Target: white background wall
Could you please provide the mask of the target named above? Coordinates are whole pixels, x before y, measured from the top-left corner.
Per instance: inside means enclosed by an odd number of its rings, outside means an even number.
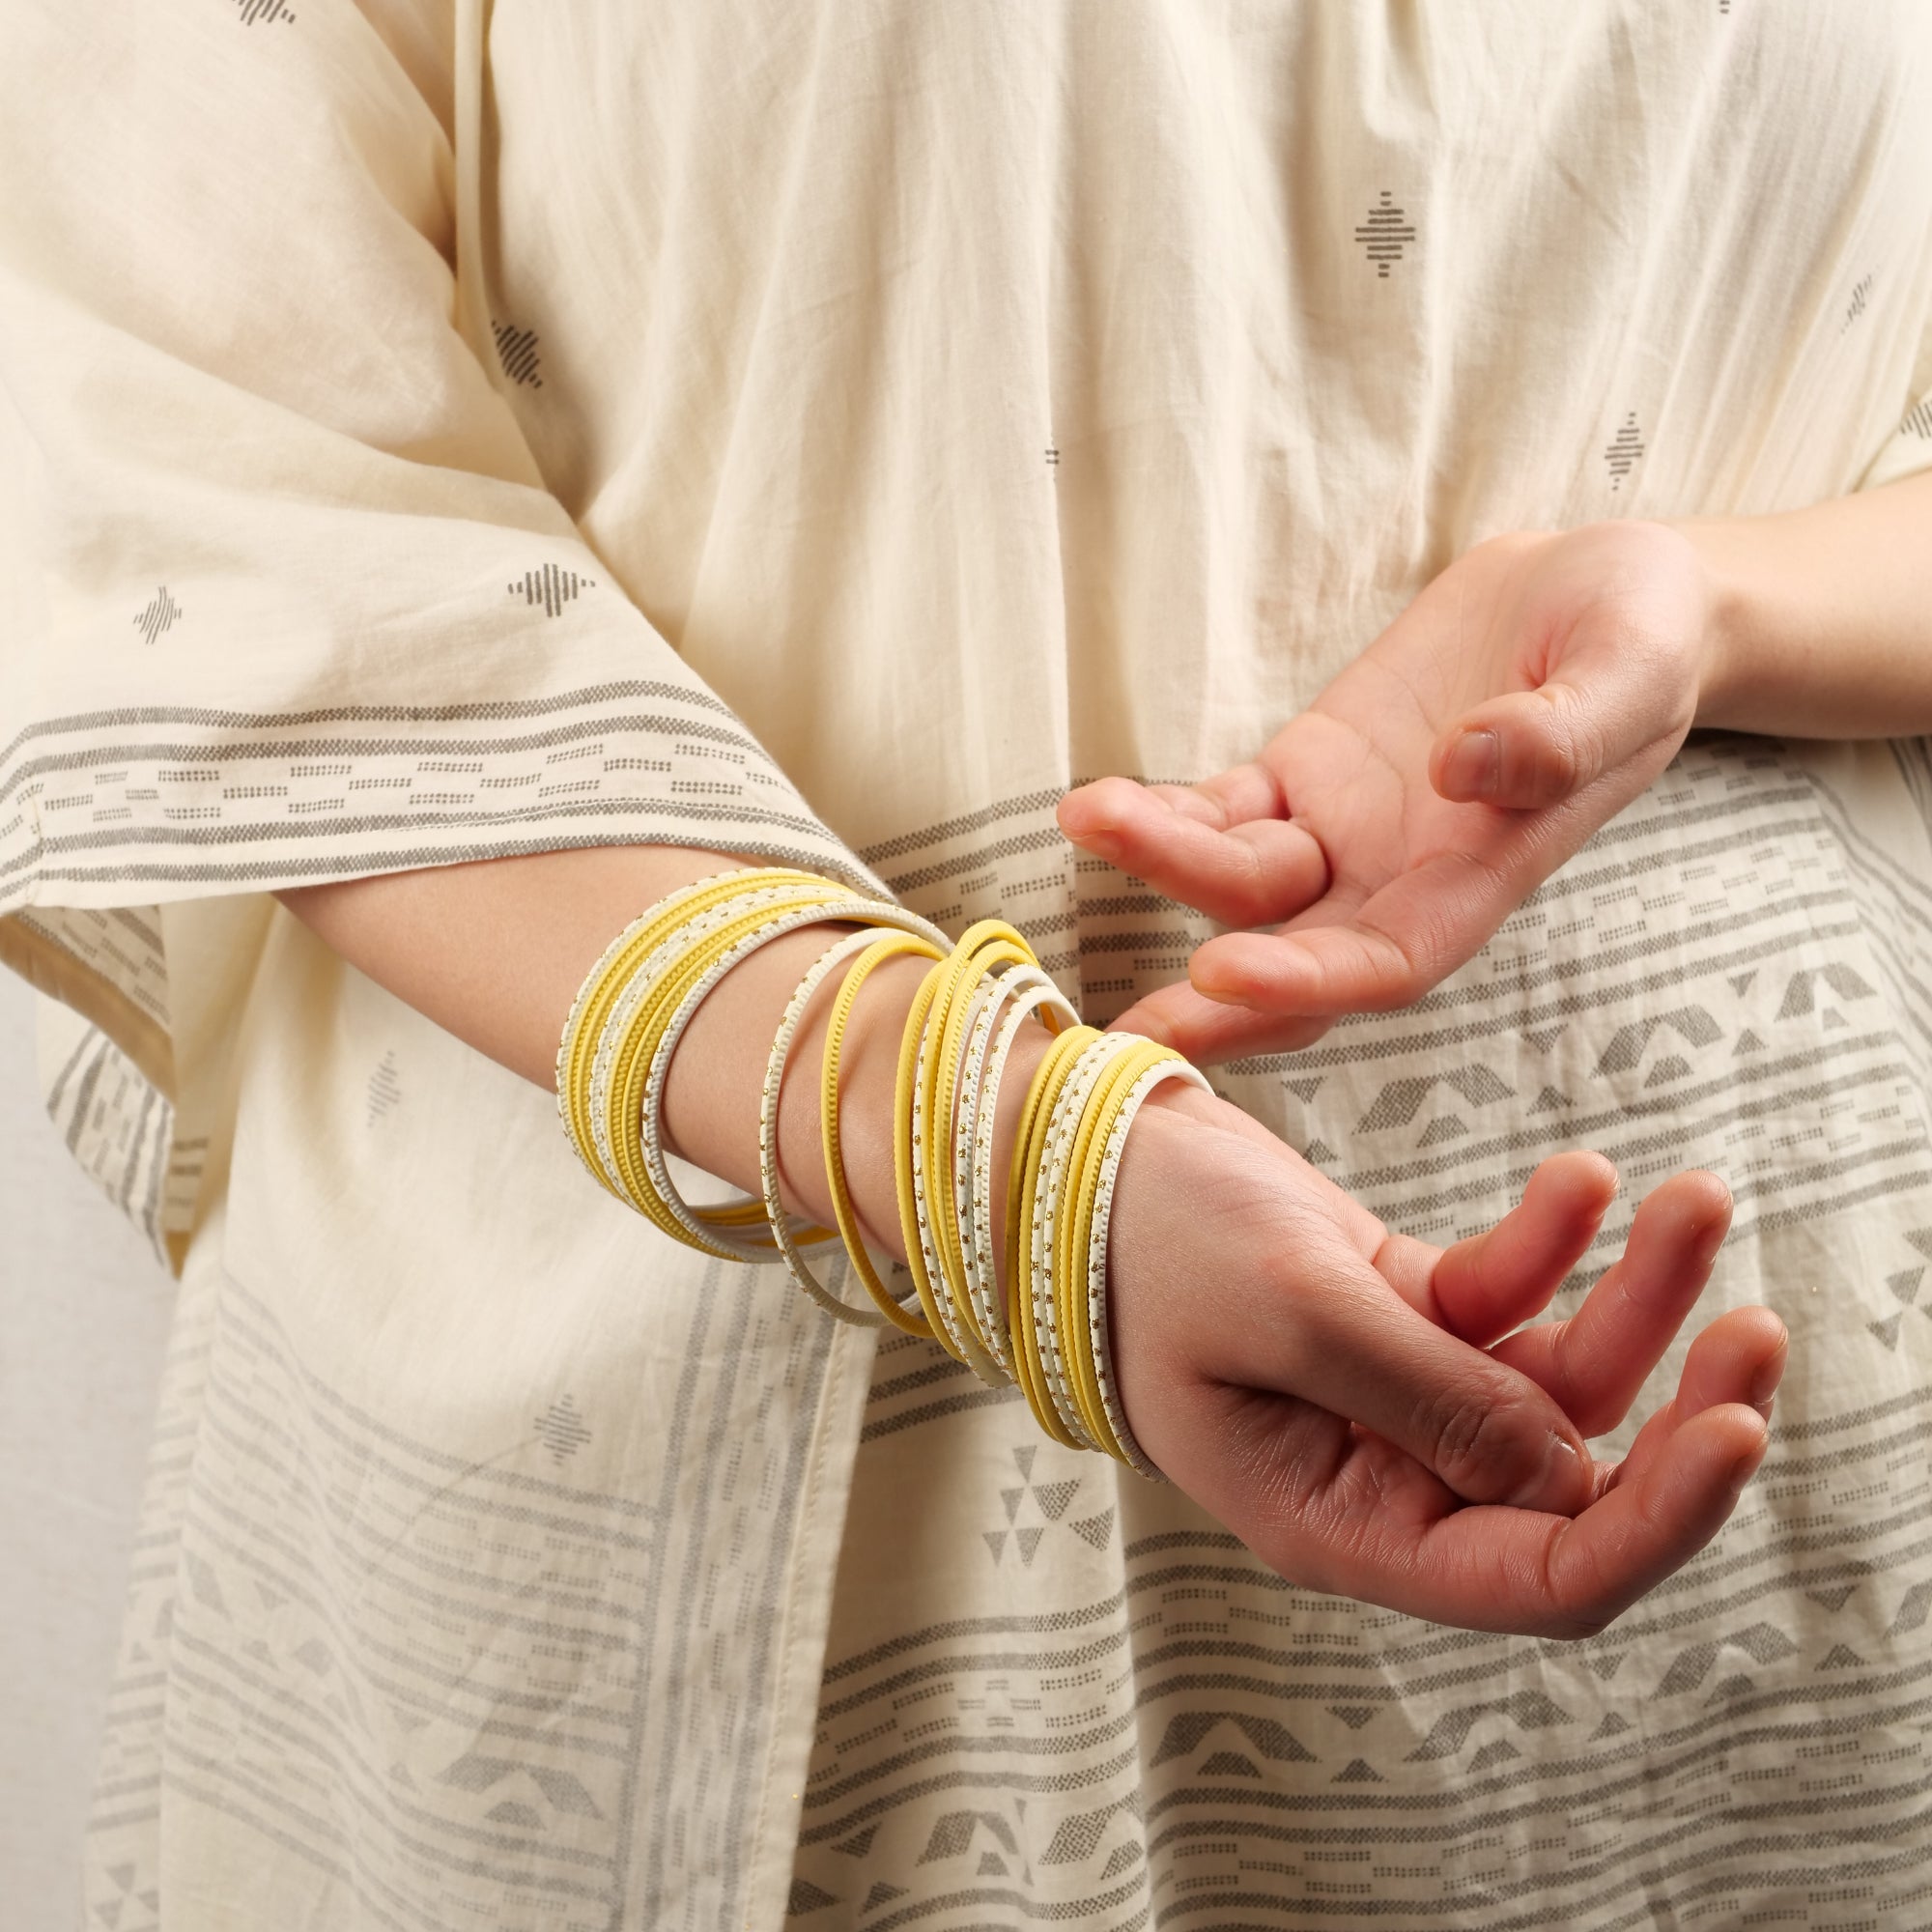
[[[70,1159],[41,1109],[34,1059],[34,998],[22,981],[0,968],[0,1923],[6,1932],[74,1932],[79,1925],[79,1841],[90,1793],[101,1703],[118,1635],[122,1594],[172,1298],[170,1283],[138,1236]]]

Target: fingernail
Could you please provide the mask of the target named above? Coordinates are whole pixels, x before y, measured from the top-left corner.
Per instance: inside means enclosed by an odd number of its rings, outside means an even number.
[[[1784,1366],[1783,1351],[1781,1350],[1759,1365],[1751,1380],[1748,1399],[1752,1406],[1768,1416],[1771,1402],[1780,1382]]]
[[[1570,1440],[1554,1434],[1548,1437],[1542,1464],[1536,1476],[1506,1499],[1510,1506],[1567,1513],[1577,1504],[1582,1485],[1582,1463]]]
[[[1500,744],[1498,734],[1492,729],[1481,728],[1463,733],[1451,749],[1445,761],[1444,776],[1446,789],[1459,798],[1478,798],[1492,796],[1498,789],[1500,775]]]

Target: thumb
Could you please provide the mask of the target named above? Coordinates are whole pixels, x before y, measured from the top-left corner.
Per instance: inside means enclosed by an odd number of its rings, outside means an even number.
[[[1437,793],[1453,802],[1479,802],[1525,810],[1549,807],[1580,791],[1641,748],[1650,735],[1633,720],[1628,729],[1619,729],[1619,719],[1629,711],[1610,693],[1553,681],[1539,688],[1492,698],[1462,718],[1436,740],[1431,755],[1431,780]]]

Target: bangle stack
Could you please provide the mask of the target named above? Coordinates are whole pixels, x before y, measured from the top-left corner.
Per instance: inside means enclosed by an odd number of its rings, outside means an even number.
[[[929,1336],[989,1384],[1016,1383],[1043,1431],[1065,1445],[1099,1450],[1158,1480],[1127,1426],[1112,1375],[1106,1305],[1108,1232],[1116,1176],[1135,1113],[1164,1080],[1208,1084],[1178,1053],[1142,1037],[1085,1028],[1017,931],[997,920],[977,923],[954,945],[926,920],[812,874],[779,867],[722,873],[668,895],[619,933],[584,979],[566,1022],[556,1065],[559,1114],[571,1144],[595,1179],[677,1240],[724,1260],[782,1260],[802,1291],[840,1321]],[[678,1040],[703,999],[733,966],[784,933],[827,923],[848,927],[815,960],[792,995],[768,1056],[760,1107],[760,1199],[694,1208],[676,1192],[662,1141],[665,1082]],[[893,1170],[912,1298],[895,1297],[867,1250],[844,1172],[839,1122],[841,1050],[857,994],[880,964],[905,954],[930,961],[904,1028],[896,1066]],[[837,1227],[824,1230],[786,1213],[780,1195],[777,1106],[796,1036],[817,994],[838,976],[819,1075],[822,1151]],[[994,1226],[993,1138],[1001,1090],[1014,1043],[1026,1020],[1038,1019],[1056,1036],[1031,1078],[1011,1156],[1003,1227]],[[814,1275],[805,1249],[840,1240],[869,1306],[846,1301]]]

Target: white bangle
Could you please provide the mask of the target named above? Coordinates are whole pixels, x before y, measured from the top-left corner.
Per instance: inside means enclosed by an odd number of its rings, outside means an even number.
[[[1062,1210],[1072,1207],[1062,1199],[1080,1118],[1095,1082],[1108,1061],[1141,1043],[1135,1035],[1110,1034],[1089,1043],[1078,1055],[1054,1102],[1048,1123],[1034,1210],[1030,1282],[1040,1363],[1048,1395],[1065,1429],[1085,1447],[1100,1449],[1082,1420],[1067,1385],[1061,1360],[1058,1313],[1054,1275],[1056,1224]]]
[[[736,875],[723,871],[693,882],[670,893],[634,919],[611,940],[580,983],[563,1028],[556,1058],[556,1097],[559,1116],[567,1138],[582,1163],[606,1187],[618,1190],[615,1174],[605,1166],[608,1138],[601,1151],[594,1137],[589,1147],[581,1141],[570,1117],[567,1095],[570,1066],[584,1018],[584,1002],[592,987],[600,983],[609,965],[639,934],[693,896]],[[748,894],[754,890],[756,880],[769,880],[772,867],[744,872]]]
[[[947,1281],[930,1219],[931,1209],[924,1188],[923,1157],[923,1103],[921,1081],[913,1081],[911,1134],[914,1155],[911,1178],[916,1228],[922,1261],[950,1352],[968,1365],[979,1379],[990,1386],[1002,1386],[1009,1379],[976,1339],[964,1329]],[[922,1028],[918,1048],[919,1064],[923,1064],[933,1019],[929,1010]]]
[[[1200,1070],[1183,1061],[1162,1061],[1143,1072],[1130,1088],[1111,1127],[1097,1176],[1087,1261],[1087,1299],[1092,1363],[1105,1416],[1125,1462],[1141,1475],[1154,1481],[1167,1480],[1140,1447],[1127,1423],[1116,1390],[1111,1361],[1107,1300],[1107,1269],[1111,1208],[1115,1184],[1129,1127],[1144,1101],[1163,1082],[1179,1078],[1209,1093],[1212,1087]]]
[[[962,1206],[961,1236],[969,1290],[994,1362],[1010,1378],[1014,1373],[1006,1306],[999,1290],[991,1199],[992,1160],[999,1094],[1010,1050],[1024,1021],[1044,1008],[1052,1009],[1063,1025],[1078,1024],[1078,1014],[1050,979],[1037,968],[1019,967],[998,981],[1001,1001],[1010,1000],[996,1031],[991,1025],[999,1001],[979,1021],[986,1031],[978,1047],[978,1062],[968,1061],[973,1067],[971,1119],[960,1123],[971,1173],[967,1186],[955,1189]]]
[[[679,1196],[671,1183],[662,1143],[662,1107],[666,1076],[679,1038],[704,999],[724,976],[761,947],[808,924],[852,921],[911,931],[941,945],[945,936],[920,916],[880,901],[854,897],[812,902],[790,909],[774,908],[772,918],[743,937],[717,958],[684,996],[662,1034],[645,1079],[639,1127],[647,1173],[663,1204],[695,1240],[728,1259],[752,1261],[776,1258],[777,1250],[706,1225]]]
[[[630,976],[608,1012],[595,1043],[588,1085],[588,1111],[596,1157],[612,1187],[624,1193],[611,1138],[611,1091],[617,1053],[639,1009],[664,975],[688,951],[694,940],[758,907],[799,903],[810,890],[794,884],[778,884],[751,890],[709,908],[670,931]],[[646,915],[646,922],[660,917],[661,907]]]
[[[946,1154],[959,1265],[958,1280],[948,1283],[952,1293],[965,1301],[966,1318],[990,1361],[1005,1375],[1009,1374],[998,1337],[989,1328],[986,1310],[974,1288],[971,1163],[972,1138],[980,1103],[980,1078],[992,1021],[1003,1004],[1010,998],[1015,977],[1033,971],[1020,962],[1003,961],[992,967],[975,987],[960,1033],[959,1058],[952,1082],[953,1111]]]
[[[760,1179],[768,1224],[796,1284],[815,1302],[836,1318],[856,1326],[879,1327],[887,1325],[887,1318],[875,1308],[855,1306],[818,1281],[802,1254],[782,1206],[778,1170],[778,1113],[784,1074],[794,1038],[810,1001],[833,968],[876,941],[877,927],[870,926],[843,936],[818,957],[796,989],[787,1008],[768,1058],[760,1103]]]

